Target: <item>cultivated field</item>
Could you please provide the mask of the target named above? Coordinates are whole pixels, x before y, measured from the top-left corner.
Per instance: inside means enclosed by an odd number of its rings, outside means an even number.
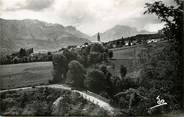
[[[24,63],[18,64],[4,65],[0,65],[0,89],[7,89],[19,87],[30,86],[44,84],[48,83],[49,80],[52,79],[52,62],[36,62],[32,63]]]

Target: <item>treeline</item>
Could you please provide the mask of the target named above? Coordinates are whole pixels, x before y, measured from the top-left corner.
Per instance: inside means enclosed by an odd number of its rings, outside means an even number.
[[[0,60],[0,64],[10,64],[23,63],[34,62],[47,61],[51,61],[52,59],[52,54],[51,52],[43,53],[34,53],[33,48],[28,49],[24,49],[22,48],[17,52],[9,55],[3,56],[1,56]]]

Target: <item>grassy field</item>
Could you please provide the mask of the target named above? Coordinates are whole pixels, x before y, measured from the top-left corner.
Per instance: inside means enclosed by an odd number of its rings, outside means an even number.
[[[140,52],[144,47],[142,45],[140,46],[136,46],[126,47],[111,49],[113,52],[113,56],[112,60],[110,60],[113,65],[114,63],[114,69],[111,69],[110,72],[115,76],[120,76],[120,66],[123,65],[127,68],[127,72],[128,74],[133,72],[139,70],[139,65],[138,67],[136,63],[139,57],[138,56],[138,55]]]
[[[7,89],[19,87],[30,86],[44,84],[48,83],[49,80],[52,79],[52,62],[36,62],[32,63],[24,63],[18,64],[4,65],[0,65],[0,89]]]
[[[144,45],[143,44],[139,45],[127,46],[124,47],[109,49],[113,51],[113,59],[137,59],[138,55],[141,51],[141,50],[146,49],[144,48],[148,45]],[[163,47],[167,45],[168,43],[167,41],[164,41],[160,42],[148,44],[149,45],[159,47],[157,46]]]

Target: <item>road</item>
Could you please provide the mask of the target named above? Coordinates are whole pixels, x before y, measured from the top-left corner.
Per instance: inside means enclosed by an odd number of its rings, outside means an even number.
[[[96,105],[97,105],[107,111],[112,115],[114,114],[114,108],[106,102],[91,95],[86,92],[84,92],[77,90],[72,90],[72,88],[67,86],[65,86],[61,84],[51,84],[53,85],[48,85],[36,86],[34,86],[38,88],[45,87],[58,89],[62,89],[67,90],[77,93],[78,93],[85,99]],[[31,87],[25,87],[21,88],[18,88],[6,90],[1,90],[0,93],[6,92],[9,91],[13,91],[24,90],[28,90],[33,88]]]

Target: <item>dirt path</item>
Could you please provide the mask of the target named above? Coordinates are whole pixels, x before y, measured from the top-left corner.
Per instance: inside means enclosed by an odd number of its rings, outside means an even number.
[[[36,86],[34,86],[38,88],[43,87],[54,88],[58,89],[62,89],[67,90],[78,93],[85,99],[96,105],[97,105],[107,111],[111,114],[113,115],[114,113],[114,108],[111,106],[106,102],[93,96],[88,94],[87,92],[83,92],[78,90],[72,90],[71,87],[65,86],[61,84],[51,84],[53,85],[48,85]],[[31,87],[22,87],[24,88],[20,88],[5,90],[1,90],[0,93],[2,93],[8,91],[13,91],[24,90],[28,90],[33,88]]]

